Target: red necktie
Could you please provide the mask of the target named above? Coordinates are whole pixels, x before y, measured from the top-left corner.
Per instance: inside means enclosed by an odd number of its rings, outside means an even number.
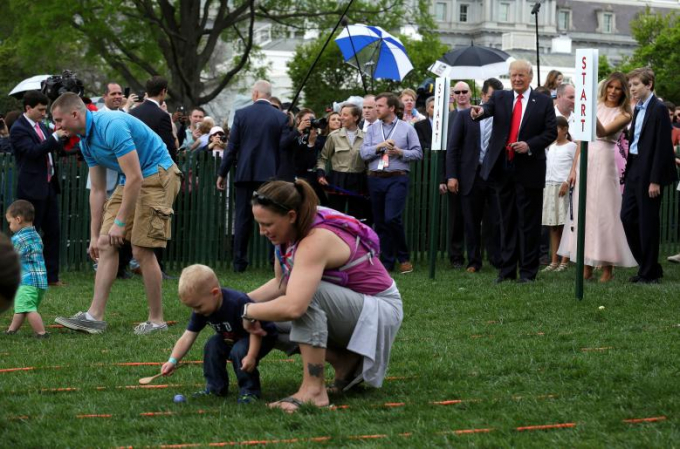
[[[47,178],[48,184],[51,180],[52,176],[52,164],[51,166],[49,155],[46,157],[47,169]],[[34,127],[37,135],[41,143],[42,142],[46,139],[40,127],[38,122],[36,122]]]
[[[506,144],[506,152],[508,161],[512,162],[514,158],[515,153],[514,149],[509,145],[517,142],[519,131],[522,115],[522,103],[523,95],[519,94],[513,110],[511,122],[511,128],[508,140]]]

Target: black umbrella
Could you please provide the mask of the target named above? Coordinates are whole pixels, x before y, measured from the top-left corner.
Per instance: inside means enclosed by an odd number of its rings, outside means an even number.
[[[508,73],[508,60],[511,56],[502,50],[471,44],[469,47],[451,50],[446,53],[429,68],[430,71],[438,75],[452,79],[485,79]]]

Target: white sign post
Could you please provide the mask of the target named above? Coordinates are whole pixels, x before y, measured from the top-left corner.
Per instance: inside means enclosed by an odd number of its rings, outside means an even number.
[[[572,136],[575,140],[583,142],[591,142],[595,140],[596,136],[597,89],[598,85],[598,49],[576,49],[576,65],[574,74],[575,92],[575,101],[574,110],[575,118],[574,135]]]
[[[429,274],[431,279],[435,279],[436,257],[438,250],[437,244],[439,233],[439,213],[440,197],[438,189],[441,180],[439,179],[439,164],[444,164],[441,151],[446,151],[449,114],[449,102],[450,80],[444,77],[436,77],[434,97],[435,95],[432,131],[432,141],[430,155],[430,193],[431,197],[430,206],[429,245]]]
[[[598,49],[576,49],[576,56],[574,77],[575,85],[575,126],[571,127],[574,133],[572,137],[576,140],[580,140],[581,144],[579,176],[577,238],[577,245],[576,296],[578,300],[583,300],[583,282],[586,214],[588,143],[596,139],[597,107],[598,73]]]
[[[448,78],[438,77],[435,82],[435,89],[434,94],[435,98],[434,109],[432,142],[431,149],[434,151],[446,150],[448,126],[449,107],[450,85],[450,81]]]

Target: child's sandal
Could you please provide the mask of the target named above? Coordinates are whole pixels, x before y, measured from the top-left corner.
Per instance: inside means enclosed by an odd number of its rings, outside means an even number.
[[[551,263],[551,264],[547,266],[541,271],[546,272],[556,271],[558,267],[558,263]]]
[[[568,267],[568,264],[566,263],[562,263],[553,271],[558,272],[566,271]]]

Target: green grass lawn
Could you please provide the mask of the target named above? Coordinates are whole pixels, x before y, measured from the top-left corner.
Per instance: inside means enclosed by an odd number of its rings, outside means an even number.
[[[0,447],[144,447],[148,446],[207,447],[211,442],[226,445],[255,441],[302,447],[392,446],[421,448],[454,446],[515,447],[674,447],[680,440],[680,275],[678,267],[668,266],[662,285],[631,285],[623,281],[634,272],[616,269],[614,281],[606,286],[587,282],[584,302],[574,300],[573,266],[565,273],[542,275],[534,285],[492,284],[495,274],[487,269],[477,275],[447,269],[442,263],[436,281],[429,280],[423,263],[411,275],[395,275],[404,300],[405,320],[394,347],[387,380],[382,389],[367,389],[332,399],[335,409],[303,409],[294,415],[267,409],[265,403],[295,392],[301,378],[301,360],[275,351],[261,362],[264,401],[248,406],[237,406],[233,371],[232,392],[226,399],[208,398],[173,404],[174,394],[189,395],[203,386],[201,365],[190,363],[170,378],[157,379],[162,388],[137,388],[139,378],[158,373],[159,366],[129,365],[134,362],[164,362],[188,321],[189,311],[177,301],[177,281],[165,281],[165,319],[179,322],[166,333],[139,337],[132,333],[134,322],[146,319],[146,303],[140,278],[115,283],[106,317],[110,329],[99,337],[53,328],[50,340],[35,340],[26,324],[17,336],[3,336],[0,351]],[[88,309],[93,283],[93,273],[65,273],[67,287],[50,289],[41,310],[45,324],[53,324],[55,317]],[[223,286],[249,291],[267,278],[267,272],[256,271],[241,275],[218,271]],[[203,341],[213,332],[207,328],[185,360],[201,361]],[[517,430],[521,427],[563,424],[556,428]],[[0,318],[3,329],[10,323],[11,312]],[[664,417],[650,422],[629,422],[625,420]],[[8,371],[22,366],[34,369]]]

